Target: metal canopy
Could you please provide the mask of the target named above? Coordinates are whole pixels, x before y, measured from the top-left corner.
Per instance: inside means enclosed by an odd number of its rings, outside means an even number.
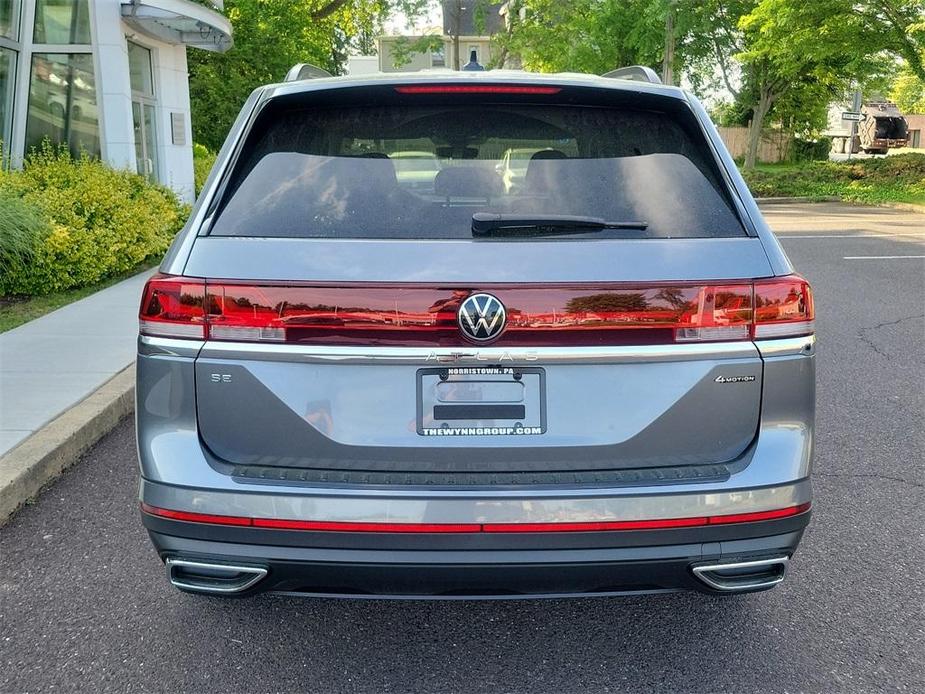
[[[215,52],[224,52],[233,46],[231,24],[227,18],[217,12],[191,0],[134,0],[122,3],[121,11],[124,22],[140,33],[170,44],[181,44]]]

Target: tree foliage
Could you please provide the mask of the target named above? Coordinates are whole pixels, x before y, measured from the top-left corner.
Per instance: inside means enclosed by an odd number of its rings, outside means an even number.
[[[662,57],[665,22],[669,4],[666,0],[575,0],[565,3],[554,0],[513,0],[509,14],[512,23],[511,31],[498,37],[504,55],[522,64],[525,69],[542,72],[574,71],[600,74],[624,65],[641,64],[659,69]]]
[[[728,124],[753,124],[748,164],[753,164],[762,129],[773,120],[798,133],[819,130],[825,122],[826,108],[831,101],[845,98],[852,88],[887,78],[894,72],[897,58],[904,60],[911,75],[921,77],[925,39],[925,3],[921,0],[647,0],[514,0],[508,32],[498,38],[505,59],[539,71],[569,70],[600,73],[621,65],[642,64],[660,70],[669,44],[666,28],[672,26],[673,48],[672,71],[697,91],[718,86],[734,99],[722,107],[721,116]]]
[[[895,69],[896,56],[902,56],[917,75],[921,68],[921,47],[925,35],[916,27],[923,19],[922,0],[815,0],[810,3],[793,0],[759,0],[751,11],[741,17],[739,22],[744,48],[738,56],[742,63],[746,82],[756,94],[746,167],[754,167],[761,128],[775,108],[791,103],[790,113],[803,104],[823,105],[846,94],[851,86]]]
[[[890,97],[903,113],[925,113],[925,82],[906,67],[897,77],[892,86]]]
[[[374,50],[376,37],[390,13],[400,10],[411,16],[421,12],[428,0],[225,0],[225,13],[233,25],[234,47],[222,54],[193,50],[188,51],[192,116],[194,140],[214,150],[220,147],[241,106],[251,91],[260,85],[280,81],[294,64],[304,62],[315,64],[337,74],[341,72],[351,48],[366,54]]]

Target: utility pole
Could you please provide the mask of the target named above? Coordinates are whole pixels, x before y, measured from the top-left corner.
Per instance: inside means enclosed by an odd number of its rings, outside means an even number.
[[[857,129],[858,125],[857,121],[851,121],[850,134],[847,151],[847,159],[850,160],[852,155],[855,138],[857,134]],[[861,112],[862,100],[861,90],[855,90],[853,98],[852,112],[857,113]]]

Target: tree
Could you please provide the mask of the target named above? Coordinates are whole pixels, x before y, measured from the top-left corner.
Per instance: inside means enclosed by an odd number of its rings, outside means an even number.
[[[508,31],[498,37],[499,48],[504,55],[517,59],[525,69],[542,72],[575,71],[601,74],[623,65],[642,64],[659,68],[664,44],[663,36],[668,0],[575,0],[565,3],[554,0],[520,0],[509,10]],[[665,12],[655,11],[663,5]]]
[[[400,10],[411,16],[422,11],[427,0],[225,0],[225,12],[232,24],[234,33],[234,47],[222,54],[190,50],[188,56],[193,134],[194,140],[214,150],[220,147],[240,108],[251,91],[262,84],[280,81],[294,64],[304,62],[315,64],[337,74],[342,70],[348,51],[354,48],[368,49],[371,45],[370,37],[381,33],[382,24],[391,13]]]
[[[794,105],[802,100],[793,98],[795,94],[813,94],[816,100],[844,96],[852,83],[864,81],[890,70],[897,56],[903,56],[916,75],[922,70],[921,51],[925,35],[920,28],[925,16],[921,0],[759,0],[753,9],[738,21],[745,49],[737,56],[742,61],[745,77],[755,96],[745,168],[754,168],[761,131],[775,105],[787,99]]]
[[[642,64],[661,72],[666,82],[678,84],[683,76],[696,90],[714,81],[718,56],[727,64],[742,46],[733,47],[730,39],[737,31],[737,20],[744,13],[735,8],[754,6],[754,0],[577,0],[565,3],[554,0],[513,0],[507,8],[507,31],[497,37],[501,58],[534,71],[576,71],[600,74],[625,65]]]
[[[890,97],[903,113],[925,113],[925,82],[909,69],[905,67],[895,79],[890,93]]]

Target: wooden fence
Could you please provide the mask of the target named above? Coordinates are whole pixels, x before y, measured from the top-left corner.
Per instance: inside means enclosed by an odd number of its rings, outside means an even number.
[[[773,163],[784,161],[788,157],[792,141],[792,136],[783,132],[772,130],[763,131],[758,151],[758,158],[759,162]],[[744,159],[748,146],[748,127],[719,127],[719,133],[726,146],[735,159]]]

